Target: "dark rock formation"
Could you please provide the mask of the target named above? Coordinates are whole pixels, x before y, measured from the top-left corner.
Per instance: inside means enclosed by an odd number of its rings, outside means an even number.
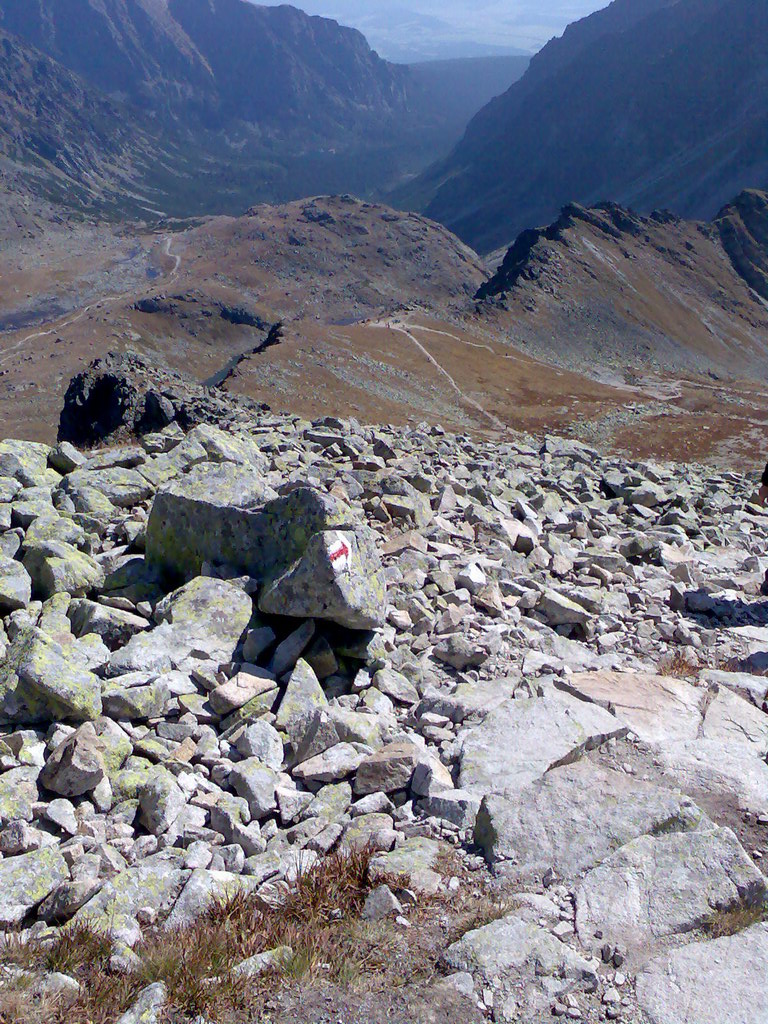
[[[722,242],[734,266],[750,287],[764,299],[768,301],[768,193],[754,190],[749,190],[742,193],[737,199],[722,210],[714,222]]]
[[[175,421],[186,431],[198,423],[229,424],[241,413],[265,408],[245,399],[204,387],[191,380],[171,371],[159,369],[134,353],[109,353],[75,376],[69,384],[60,418],[58,434],[59,440],[86,447],[132,435],[141,435],[162,429]]]

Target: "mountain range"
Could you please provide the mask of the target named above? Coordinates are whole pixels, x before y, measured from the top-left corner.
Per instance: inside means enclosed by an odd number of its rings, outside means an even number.
[[[479,250],[489,251],[508,242],[526,228],[549,222],[568,201],[589,205],[607,199],[647,212],[665,206],[686,217],[708,218],[743,188],[768,185],[768,5],[750,0],[616,0],[609,7],[575,23],[537,54],[523,78],[479,112],[454,150],[396,198],[405,205],[414,205],[442,222]]]
[[[163,213],[185,216],[214,212],[240,212],[255,200],[279,201],[314,192],[354,192],[365,196],[418,171],[456,142],[472,114],[526,70],[527,58],[476,61],[460,68],[438,64],[426,71],[387,63],[372,50],[360,32],[287,6],[265,7],[238,0],[0,0],[0,30],[10,57],[0,69],[0,152],[6,157],[5,176],[25,183],[38,196],[56,195],[72,204],[105,208],[117,197],[127,215]]]

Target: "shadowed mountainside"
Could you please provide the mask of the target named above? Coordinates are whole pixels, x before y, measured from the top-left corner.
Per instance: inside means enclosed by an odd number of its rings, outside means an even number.
[[[574,200],[586,205],[607,199],[647,211],[664,206],[683,216],[709,218],[740,189],[768,185],[768,7],[748,0],[617,0],[609,7],[576,24],[534,58],[525,76],[474,118],[456,149],[397,197],[399,202],[423,209],[481,251],[493,250],[532,224],[548,223],[564,203]]]
[[[359,32],[288,6],[266,7],[234,0],[0,0],[0,30],[15,56],[0,68],[0,134],[14,142],[2,148],[13,161],[14,179],[38,200],[54,194],[71,207],[83,209],[111,192],[123,195],[123,214],[188,216],[240,212],[255,200],[279,202],[318,192],[372,194],[413,176],[456,143],[473,113],[522,73],[528,61],[519,58],[450,62],[430,68],[398,66],[380,59]],[[109,175],[109,160],[117,150],[125,155]]]

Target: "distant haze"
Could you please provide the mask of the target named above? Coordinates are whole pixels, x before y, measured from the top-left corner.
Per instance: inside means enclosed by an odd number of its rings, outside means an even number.
[[[561,34],[567,24],[607,5],[607,0],[294,0],[294,4],[311,14],[327,16],[360,29],[381,56],[394,61],[410,61],[519,52],[534,53],[553,36]],[[260,0],[271,5],[283,0]]]

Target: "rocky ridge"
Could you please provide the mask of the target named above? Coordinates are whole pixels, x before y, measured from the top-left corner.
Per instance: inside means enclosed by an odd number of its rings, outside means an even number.
[[[763,1020],[768,1012],[768,988],[751,967],[766,955],[766,881],[760,869],[768,820],[766,609],[759,597],[765,516],[743,478],[691,466],[626,462],[565,439],[478,441],[430,427],[402,430],[333,419],[311,422],[243,409],[223,430],[201,423],[185,432],[176,421],[133,442],[89,453],[14,440],[0,443],[0,924],[37,939],[71,920],[108,930],[118,967],[129,969],[143,930],[185,925],[219,894],[245,890],[275,903],[295,873],[335,849],[372,845],[379,870],[404,876],[405,893],[377,892],[366,913],[408,915],[407,905],[454,883],[440,876],[440,851],[452,847],[472,871],[490,870],[510,902],[503,917],[466,934],[442,955],[448,983],[469,993],[489,1019],[511,1022],[550,1019],[702,1024]],[[139,1001],[158,1013],[164,994],[154,986]]]

